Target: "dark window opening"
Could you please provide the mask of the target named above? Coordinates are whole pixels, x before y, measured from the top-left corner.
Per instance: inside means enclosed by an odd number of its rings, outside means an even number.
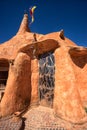
[[[5,89],[8,77],[9,65],[8,61],[6,60],[1,60],[0,63],[0,100],[1,100],[4,94]]]
[[[4,95],[4,92],[1,92],[1,101]]]
[[[0,85],[2,86],[6,86],[6,84],[8,76],[8,71],[0,71]]]
[[[54,92],[54,88],[55,84],[54,86],[55,81],[54,77],[55,71],[55,61],[54,57],[53,52],[48,52],[50,53],[46,53],[44,54],[39,56],[39,91],[40,101],[41,105],[46,105],[50,107],[52,107],[53,103]]]

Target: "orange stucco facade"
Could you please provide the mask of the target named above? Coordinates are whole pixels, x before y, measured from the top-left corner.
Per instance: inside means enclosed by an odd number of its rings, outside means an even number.
[[[66,120],[77,123],[86,120],[86,114],[85,109],[87,106],[87,95],[86,97],[87,89],[87,77],[86,79],[87,71],[87,48],[76,45],[76,44],[64,36],[64,34],[63,30],[58,32],[54,32],[49,34],[44,35],[35,33],[32,33],[28,27],[28,15],[26,14],[25,13],[22,22],[18,31],[16,35],[8,41],[0,45],[0,72],[2,69],[8,68],[8,75],[5,92],[0,104],[0,114],[2,117],[5,116],[10,115],[17,111],[20,111],[28,107],[33,103],[40,104],[38,86],[39,74],[39,70],[38,63],[39,65],[38,56],[48,52],[53,51],[54,56],[55,60],[55,77],[54,96],[52,109],[54,110],[55,115],[56,115]],[[10,64],[8,65],[10,66],[6,66],[6,63]]]

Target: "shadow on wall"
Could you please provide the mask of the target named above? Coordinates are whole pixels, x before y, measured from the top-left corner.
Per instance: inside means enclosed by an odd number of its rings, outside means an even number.
[[[71,56],[71,58],[75,65],[76,65],[81,68],[85,68],[84,67],[87,63],[87,55],[82,55],[84,56],[77,56],[79,57],[75,56]]]

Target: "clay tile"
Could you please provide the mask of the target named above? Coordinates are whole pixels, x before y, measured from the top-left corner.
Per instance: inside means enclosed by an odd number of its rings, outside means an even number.
[[[21,34],[26,32],[30,32],[30,30],[28,26],[29,23],[28,18],[28,14],[26,14],[28,13],[24,14],[24,16],[19,29],[17,34]]]

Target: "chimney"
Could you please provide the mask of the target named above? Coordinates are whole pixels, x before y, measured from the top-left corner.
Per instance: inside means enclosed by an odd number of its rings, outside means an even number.
[[[26,32],[30,32],[30,30],[28,26],[29,23],[28,18],[28,14],[24,14],[24,16],[19,29],[17,33],[18,34],[22,34]]]

